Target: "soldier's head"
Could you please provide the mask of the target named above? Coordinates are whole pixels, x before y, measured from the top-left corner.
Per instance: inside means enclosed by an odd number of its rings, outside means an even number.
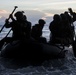
[[[21,20],[23,17],[23,12],[21,11],[19,11],[15,13],[14,16],[15,16],[17,20]]]
[[[46,23],[43,19],[39,19],[38,23],[39,21],[39,24],[45,24]]]
[[[55,14],[53,17],[54,21],[60,21],[60,19],[61,19],[59,14]]]

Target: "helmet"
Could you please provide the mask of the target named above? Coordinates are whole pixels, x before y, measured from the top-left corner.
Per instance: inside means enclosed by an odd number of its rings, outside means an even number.
[[[19,17],[23,16],[23,12],[21,11],[19,11],[14,14],[15,17]]]
[[[43,24],[47,23],[42,19],[39,19],[39,23],[45,23]]]

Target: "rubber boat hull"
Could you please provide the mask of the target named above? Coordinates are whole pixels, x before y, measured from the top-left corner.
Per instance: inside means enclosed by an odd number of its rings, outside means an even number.
[[[1,50],[1,55],[2,57],[11,58],[17,58],[21,59],[19,58],[23,59],[21,58],[26,59],[41,59],[46,58],[44,59],[58,58],[63,58],[65,54],[66,53],[59,48],[55,46],[41,43],[32,42],[28,42],[26,43],[27,42],[22,42],[18,40],[16,41],[14,41],[3,46]]]

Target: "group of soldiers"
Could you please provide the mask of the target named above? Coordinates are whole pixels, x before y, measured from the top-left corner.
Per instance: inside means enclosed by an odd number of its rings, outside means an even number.
[[[36,23],[33,27],[32,24],[29,20],[28,22],[26,15],[24,15],[22,11],[19,11],[14,14],[15,18],[16,16],[16,20],[13,16],[13,15],[10,15],[10,17],[12,21],[13,22],[9,22],[9,21],[7,18],[5,22],[5,27],[7,28],[11,28],[11,29],[13,32],[11,39],[10,37],[7,37],[1,40],[1,44],[0,46],[4,44],[5,40],[7,42],[9,42],[13,40],[28,40],[30,39],[37,42],[44,43],[52,44],[59,43],[67,45],[72,43],[74,39],[75,33],[75,28],[73,24],[74,21],[76,21],[76,13],[71,10],[73,9],[69,8],[69,12],[64,11],[66,12],[59,14],[61,15],[57,14],[54,14],[53,19],[52,23],[51,21],[49,25],[50,35],[52,35],[52,38],[51,36],[49,41],[48,43],[45,37],[42,37],[42,32],[43,28],[46,23],[45,20],[41,19],[40,18],[37,25]]]

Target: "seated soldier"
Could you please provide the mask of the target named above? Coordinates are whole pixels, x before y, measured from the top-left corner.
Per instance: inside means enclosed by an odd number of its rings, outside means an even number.
[[[50,43],[51,44],[52,43],[53,44],[60,41],[55,40],[57,39],[55,38],[61,37],[61,31],[60,33],[61,28],[60,30],[61,23],[61,19],[59,15],[57,14],[56,13],[53,17],[53,21],[51,22],[49,26],[50,34],[51,35],[53,36],[51,37],[50,38],[49,44]]]
[[[71,26],[71,22],[69,22],[69,20],[65,13],[64,14],[60,14],[62,21],[61,22],[63,34],[63,38],[65,39],[66,43],[64,44],[68,45],[72,44],[74,37],[73,31],[73,27]]]
[[[45,42],[47,42],[45,37],[42,37],[42,30],[44,26],[45,22],[43,19],[39,19],[38,24],[36,24],[32,27],[31,36],[36,40],[39,42],[47,43]]]
[[[24,16],[22,11],[19,11],[15,13],[14,16],[16,17],[16,21],[11,14],[10,18],[12,19],[12,22],[9,22],[7,18],[5,22],[5,27],[8,28],[12,28],[10,29],[14,32],[13,33],[11,38],[7,37],[3,38],[0,42],[0,46],[1,46],[5,43],[3,42],[8,42],[6,43],[16,40],[21,40],[25,39],[30,38],[29,34],[30,35],[31,24],[30,24],[24,20]]]
[[[53,18],[54,19],[50,24],[49,28],[51,32],[52,36],[52,39],[50,36],[50,40],[49,43],[52,44],[61,44],[63,47],[64,50],[64,46],[69,46],[72,42],[72,31],[70,26],[64,14],[59,14],[61,15],[55,14]]]

